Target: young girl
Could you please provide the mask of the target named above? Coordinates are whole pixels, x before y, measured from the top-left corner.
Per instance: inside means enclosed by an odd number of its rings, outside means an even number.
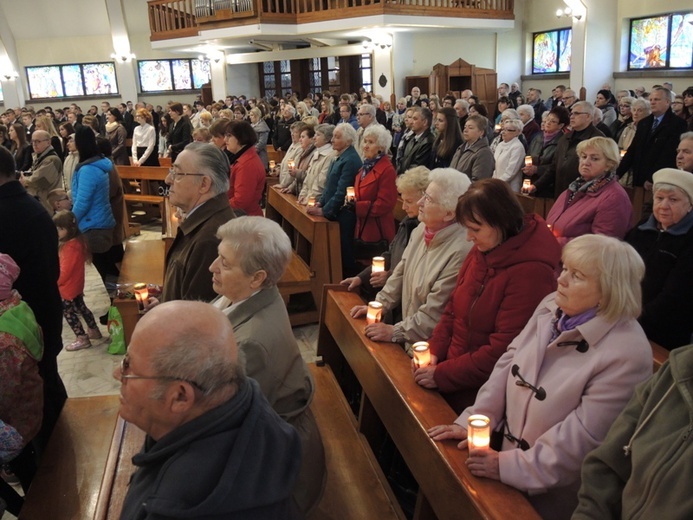
[[[80,233],[75,215],[70,211],[64,210],[58,212],[54,215],[53,220],[57,228],[59,240],[60,275],[58,283],[61,296],[63,302],[64,316],[76,336],[76,340],[64,348],[68,351],[74,351],[91,347],[91,339],[101,339],[102,335],[96,323],[93,315],[84,302],[83,295],[85,280],[85,261],[90,261],[90,256],[85,238]],[[78,315],[83,317],[89,327],[86,335]]]

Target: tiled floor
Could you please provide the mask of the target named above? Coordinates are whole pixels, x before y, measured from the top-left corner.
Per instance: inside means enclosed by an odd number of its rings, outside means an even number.
[[[108,354],[107,349],[109,342],[105,325],[100,327],[106,339],[94,342],[91,348],[74,352],[62,351],[58,357],[59,371],[66,387],[69,397],[115,394],[119,393],[119,384],[112,376],[113,369],[119,364],[121,357]],[[87,265],[86,269],[85,302],[97,319],[108,310],[109,300],[106,291],[94,266]],[[314,361],[317,344],[318,329],[317,324],[294,328],[294,333],[304,359],[308,362]],[[159,225],[144,226],[140,236],[132,237],[131,240],[160,240]],[[65,346],[75,340],[75,335],[63,319],[63,341]]]

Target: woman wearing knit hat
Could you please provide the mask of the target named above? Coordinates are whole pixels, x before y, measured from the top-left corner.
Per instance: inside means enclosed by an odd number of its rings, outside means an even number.
[[[643,293],[643,311],[639,320],[649,339],[671,350],[690,343],[693,332],[693,300],[690,296],[693,292],[693,210],[693,173],[666,167],[656,172],[653,177],[653,214],[629,232],[625,238],[641,255],[646,265],[646,273],[642,283]]]
[[[28,444],[36,435],[41,427],[43,400],[43,383],[38,371],[38,362],[43,354],[43,342],[41,332],[32,311],[16,290],[11,289],[21,270],[9,255],[0,253],[0,419],[17,430],[23,440],[23,452],[10,463],[11,470],[19,476],[26,491],[35,470],[32,449]],[[17,516],[24,500],[0,478],[0,498],[6,502],[8,511]]]

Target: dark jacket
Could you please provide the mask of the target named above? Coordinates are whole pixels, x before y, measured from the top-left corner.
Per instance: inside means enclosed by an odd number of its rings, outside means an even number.
[[[354,185],[356,175],[362,166],[362,161],[352,144],[332,162],[328,172],[324,190],[319,202],[323,211],[323,216],[330,220],[336,220],[339,210],[344,204],[346,193],[346,188]]]
[[[456,153],[459,147],[465,143],[460,135],[454,145],[450,153],[446,156],[442,156],[438,154],[435,141],[432,150],[431,169],[440,168],[445,168],[450,167],[452,160]]]
[[[273,146],[276,151],[282,150],[280,151],[286,152],[291,144],[292,143],[291,136],[290,126],[297,120],[292,117],[291,119],[287,120],[280,116],[277,121],[272,138]]]
[[[558,142],[551,166],[534,184],[539,191],[550,193],[551,184],[553,187],[553,198],[557,198],[562,192],[566,190],[572,181],[576,179],[579,174],[579,160],[576,150],[578,144],[583,141],[596,137],[604,137],[604,135],[591,124],[587,128],[581,131],[574,131],[563,135]]]
[[[31,167],[32,161],[32,148],[30,144],[27,144],[24,148],[16,150],[14,157],[16,163],[16,167],[17,171],[29,171]]]
[[[645,276],[642,283],[643,311],[639,320],[648,338],[670,350],[690,343],[693,332],[693,253],[693,212],[689,212],[680,222],[665,231],[659,231],[653,214],[644,222],[634,228],[626,235],[625,240],[635,248],[644,260],[646,268]]]
[[[638,123],[635,136],[626,154],[621,161],[616,173],[621,177],[632,168],[634,186],[643,186],[645,182],[652,182],[652,175],[660,169],[669,167],[676,168],[676,152],[680,139],[680,135],[686,131],[686,122],[668,109],[657,128],[653,131],[654,115],[652,114],[644,118]]]
[[[524,328],[541,300],[556,288],[555,273],[560,257],[560,247],[543,220],[538,215],[525,215],[523,230],[485,255],[473,246],[461,268],[456,285],[444,312],[429,341],[430,350],[439,360],[433,377],[440,391],[457,413],[473,403],[478,389],[486,382],[496,362],[510,343]]]
[[[190,143],[192,142],[192,127],[187,116],[183,115],[175,125],[170,128],[168,137],[171,148],[171,161],[174,162],[179,153]]]
[[[557,147],[559,141],[564,134],[559,131],[549,142],[545,143],[543,134],[539,134],[532,141],[529,146],[528,155],[532,156],[533,163],[537,168],[537,173],[532,178],[534,183],[550,170]],[[553,185],[548,186],[543,186],[542,189],[536,188],[535,196],[539,197],[554,198]]]
[[[166,256],[165,269],[165,281],[162,296],[163,302],[180,299],[210,301],[217,296],[212,287],[212,276],[208,268],[217,256],[217,248],[219,241],[216,237],[217,229],[235,216],[225,192],[209,200],[195,210],[191,216],[182,222],[178,228],[177,234]]]
[[[414,166],[425,166],[430,168],[432,159],[432,148],[435,138],[429,127],[420,136],[412,138],[407,144],[404,150],[402,158],[397,167],[397,174],[401,175]]]
[[[280,418],[270,407],[254,380],[246,379],[232,399],[175,429],[156,441],[147,435],[143,449],[132,460],[137,469],[131,477],[120,518],[130,520],[158,519],[257,520],[293,519],[297,517],[290,498],[301,460],[301,448],[297,432]]]
[[[488,142],[483,136],[474,143],[469,148],[465,149],[467,143],[463,143],[456,151],[450,163],[450,167],[464,173],[473,181],[479,180],[492,177],[495,166],[495,160],[493,154],[490,149]]]

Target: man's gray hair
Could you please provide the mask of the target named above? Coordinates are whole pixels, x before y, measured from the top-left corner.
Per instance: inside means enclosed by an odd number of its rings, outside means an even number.
[[[534,109],[531,105],[525,104],[523,104],[518,106],[516,110],[519,115],[523,114],[523,113],[531,117],[532,118],[534,118],[535,114]]]
[[[295,116],[296,114],[296,108],[292,105],[290,103],[286,103],[284,109],[285,110],[287,110],[292,113],[291,114]]]
[[[243,216],[231,220],[219,227],[217,234],[217,238],[230,244],[240,259],[239,263],[242,270],[246,276],[251,276],[258,271],[263,270],[268,275],[263,283],[263,288],[270,288],[277,284],[291,261],[292,255],[292,249],[289,237],[279,224],[268,218],[257,216]]]
[[[364,113],[369,113],[367,114],[371,115],[374,119],[376,114],[376,109],[374,105],[367,103],[363,103],[360,108]]]
[[[685,140],[692,139],[693,139],[693,131],[689,131],[682,134],[681,134],[680,138],[680,142]]]
[[[462,106],[467,112],[469,109],[469,104],[466,100],[462,99],[458,99],[455,103],[455,106],[459,105]]]
[[[363,134],[363,139],[370,136],[374,136],[376,139],[376,144],[379,149],[385,152],[389,149],[392,141],[392,136],[388,130],[383,126],[378,124],[374,124],[366,128]]]
[[[595,108],[593,104],[587,101],[577,101],[573,106],[573,107],[584,111],[592,118],[594,113]]]
[[[185,147],[185,151],[193,152],[196,156],[195,165],[196,173],[202,173],[206,175],[210,178],[212,185],[212,192],[217,195],[228,191],[230,182],[230,166],[229,161],[225,154],[218,148],[212,144],[197,142],[192,142]]]
[[[442,194],[438,203],[444,210],[453,212],[457,209],[458,200],[468,189],[471,184],[469,177],[452,168],[438,168],[431,171],[428,176],[429,185],[435,183]]]
[[[333,133],[339,131],[342,135],[345,140],[352,144],[357,141],[357,133],[351,124],[347,123],[339,123],[334,129]]]
[[[666,98],[671,104],[674,100],[675,96],[673,92],[667,88],[662,86],[660,87],[655,87],[651,90],[654,91],[658,91],[662,92],[665,96],[665,100]]]

